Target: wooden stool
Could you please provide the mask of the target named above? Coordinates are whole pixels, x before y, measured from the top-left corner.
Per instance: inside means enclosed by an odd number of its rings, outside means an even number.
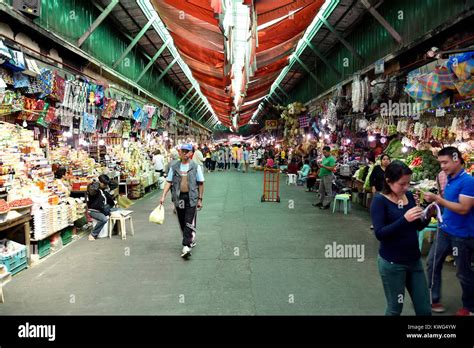
[[[123,241],[124,240],[126,239],[126,221],[128,220],[130,224],[131,233],[132,237],[134,235],[134,231],[133,222],[131,214],[124,216],[119,213],[121,212],[114,212],[110,215],[109,224],[109,238],[113,237],[112,236],[112,233],[115,222],[119,221],[120,223],[120,233]]]

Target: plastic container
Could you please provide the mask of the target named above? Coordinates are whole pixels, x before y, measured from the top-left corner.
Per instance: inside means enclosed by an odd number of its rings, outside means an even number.
[[[63,245],[64,246],[68,244],[72,241],[73,233],[72,228],[67,228],[67,229],[61,232],[61,237]]]
[[[12,241],[8,241],[8,247],[15,250],[10,252],[4,253],[0,253],[0,263],[6,266],[7,270],[13,274],[15,274],[26,268],[27,268],[27,257],[26,246]]]

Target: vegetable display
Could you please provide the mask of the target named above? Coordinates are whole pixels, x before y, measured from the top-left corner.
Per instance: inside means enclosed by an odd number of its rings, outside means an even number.
[[[409,155],[406,162],[413,171],[412,180],[415,181],[419,181],[427,179],[431,180],[435,180],[437,176],[441,169],[436,157],[433,156],[432,152],[427,150],[421,151],[415,151]]]

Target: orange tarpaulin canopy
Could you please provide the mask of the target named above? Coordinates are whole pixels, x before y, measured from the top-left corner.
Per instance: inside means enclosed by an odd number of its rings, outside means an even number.
[[[225,48],[229,43],[225,41],[219,21],[219,14],[223,14],[222,4],[221,0],[153,0],[154,5],[171,34],[178,51],[201,88],[201,92],[208,100],[222,124],[228,126],[232,125],[231,114],[235,111],[240,112],[239,125],[248,123],[262,99],[269,91],[272,84],[286,65],[298,42],[325,0],[244,0],[243,4],[251,7],[250,12],[256,14],[257,22],[251,28],[260,27],[257,32],[253,31],[249,42],[251,54],[246,59],[250,65],[256,62],[256,69],[252,75],[247,75],[248,69],[243,69],[242,84],[237,86],[232,84],[232,67],[227,61]],[[272,21],[276,22],[264,28],[261,26]],[[258,48],[255,44],[258,35]]]

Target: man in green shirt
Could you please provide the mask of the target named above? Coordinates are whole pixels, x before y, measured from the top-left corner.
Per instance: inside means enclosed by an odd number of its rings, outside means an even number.
[[[332,187],[333,171],[335,167],[336,163],[335,158],[330,155],[330,147],[326,145],[323,149],[323,153],[324,157],[319,164],[320,169],[319,173],[320,183],[319,190],[319,194],[316,203],[312,205],[321,209],[329,209],[331,204],[332,196]]]

